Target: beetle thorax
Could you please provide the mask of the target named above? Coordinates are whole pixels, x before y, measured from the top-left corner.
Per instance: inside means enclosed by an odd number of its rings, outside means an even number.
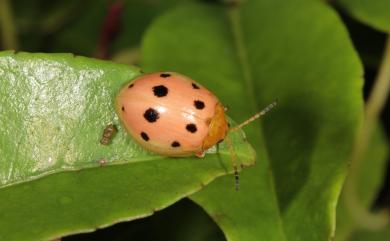
[[[229,129],[225,114],[225,109],[222,105],[221,103],[217,103],[216,107],[215,108],[215,113],[213,117],[210,122],[208,134],[207,135],[203,142],[202,148],[203,150],[204,151],[208,149],[224,139]]]

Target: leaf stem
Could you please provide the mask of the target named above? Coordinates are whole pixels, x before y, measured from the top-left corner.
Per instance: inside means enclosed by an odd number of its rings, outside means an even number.
[[[248,61],[248,57],[246,49],[242,35],[241,26],[241,22],[238,8],[235,6],[231,6],[233,7],[229,7],[228,14],[232,29],[232,32],[237,50],[237,55],[242,68],[243,78],[245,82],[250,101],[251,106],[253,110],[257,110],[256,96],[254,94],[253,89],[254,91],[253,77],[251,71],[250,65]]]
[[[18,46],[16,35],[16,32],[14,24],[12,10],[9,0],[0,0],[0,25],[2,40],[2,42],[4,49],[10,49],[17,50]]]
[[[381,110],[382,110],[388,97],[390,88],[390,37],[388,37],[386,44],[383,58],[379,70],[378,74],[368,100],[366,104],[363,122],[360,127],[356,136],[350,159],[350,171],[345,184],[345,193],[344,200],[351,216],[355,220],[357,224],[363,228],[374,230],[381,229],[388,225],[390,220],[389,215],[386,211],[375,213],[370,212],[359,200],[357,191],[357,187],[363,160],[363,158],[367,150],[369,142],[371,138],[373,130],[377,124]]]

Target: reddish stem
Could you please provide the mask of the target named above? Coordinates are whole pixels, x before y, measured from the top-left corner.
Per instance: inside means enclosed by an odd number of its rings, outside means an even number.
[[[122,15],[124,7],[123,0],[118,0],[120,1],[116,1],[109,6],[108,11],[103,24],[102,27],[99,38],[98,43],[97,49],[95,55],[96,58],[105,59],[109,59],[110,57],[109,50],[112,44],[117,37],[121,31],[122,27]]]

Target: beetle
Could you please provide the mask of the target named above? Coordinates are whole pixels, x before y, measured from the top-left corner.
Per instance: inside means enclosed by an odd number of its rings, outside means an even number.
[[[227,138],[227,132],[237,130],[265,114],[275,106],[276,102],[271,103],[263,110],[236,127],[230,128],[225,113],[226,109],[213,93],[189,77],[173,72],[156,72],[158,73],[145,74],[138,77],[121,89],[116,99],[116,111],[126,130],[142,147],[160,155],[178,157],[195,155],[202,158],[208,149]],[[236,162],[236,157],[232,157],[237,186],[238,186],[238,174]],[[228,146],[231,146],[231,142],[227,141]]]

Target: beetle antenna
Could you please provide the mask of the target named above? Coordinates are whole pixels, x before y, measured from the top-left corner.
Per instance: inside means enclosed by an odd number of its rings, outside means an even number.
[[[230,128],[230,131],[236,131],[246,125],[254,121],[267,113],[274,108],[277,104],[278,103],[276,99],[275,101],[270,104],[267,106],[262,110],[251,117],[245,121],[238,125],[232,128]]]
[[[237,165],[237,157],[236,153],[233,148],[233,145],[231,139],[227,136],[226,135],[225,139],[229,149],[231,157],[232,164],[234,172],[235,184],[235,190],[238,191],[239,189],[239,184],[240,180]]]

